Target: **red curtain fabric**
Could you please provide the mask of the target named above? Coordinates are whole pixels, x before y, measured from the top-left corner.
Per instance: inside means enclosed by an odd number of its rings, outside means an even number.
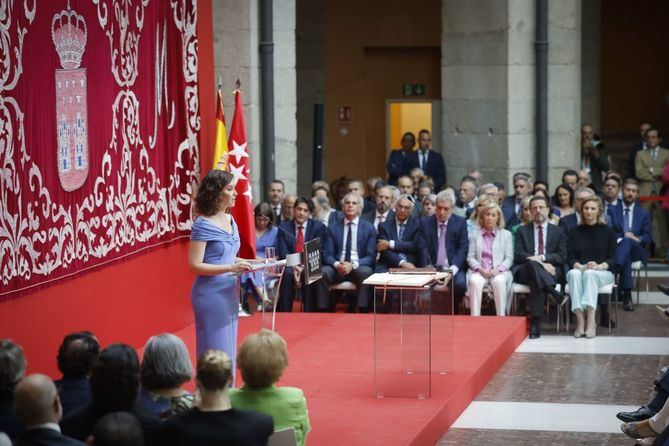
[[[48,2],[32,0],[9,0],[0,2],[0,188],[0,300],[29,293],[37,288],[189,235],[192,209],[191,194],[199,178],[198,141],[200,124],[197,75],[198,61],[196,28],[197,0],[150,1],[146,0],[53,0]]]

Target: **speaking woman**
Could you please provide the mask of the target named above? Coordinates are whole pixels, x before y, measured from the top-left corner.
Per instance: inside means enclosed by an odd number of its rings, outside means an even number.
[[[212,170],[204,178],[198,190],[196,198],[196,206],[199,217],[193,222],[189,255],[190,270],[197,275],[191,290],[191,302],[195,316],[197,357],[209,349],[218,349],[226,352],[232,361],[232,375],[234,383],[238,322],[237,276],[233,274],[251,270],[250,262],[236,257],[240,244],[239,230],[228,210],[234,206],[237,194],[235,190],[236,180],[228,171]]]

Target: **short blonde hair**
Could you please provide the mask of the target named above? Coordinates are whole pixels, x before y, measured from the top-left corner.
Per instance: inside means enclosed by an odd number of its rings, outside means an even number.
[[[581,201],[581,213],[582,215],[582,210],[585,203],[589,202],[593,202],[597,203],[598,211],[596,223],[602,224],[606,224],[604,213],[604,207],[601,198],[595,196],[591,196],[586,198]],[[581,219],[581,224],[585,224],[584,219]]]
[[[211,349],[206,351],[198,358],[197,367],[196,378],[198,382],[205,390],[212,391],[219,391],[227,388],[231,380],[232,374],[232,362],[230,358],[224,351]]]
[[[238,356],[238,363],[244,383],[251,387],[266,387],[271,385],[278,381],[288,364],[288,359],[287,348],[285,340],[277,333],[267,329],[261,329],[261,330],[246,337],[240,348]]]
[[[486,213],[491,210],[495,210],[497,212],[498,216],[497,228],[502,230],[505,226],[505,223],[503,214],[499,205],[492,200],[487,204],[485,204],[483,208],[477,210],[477,214],[476,221],[478,226],[483,228],[483,218]]]
[[[489,203],[493,203],[495,201],[487,195],[480,195],[476,200],[473,211],[470,216],[469,219],[474,222],[478,223],[478,216],[479,214],[478,209],[484,209]]]

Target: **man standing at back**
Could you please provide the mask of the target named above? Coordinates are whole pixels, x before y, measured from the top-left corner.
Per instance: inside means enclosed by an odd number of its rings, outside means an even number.
[[[282,202],[284,195],[284,184],[281,180],[275,179],[270,182],[267,195],[268,201],[272,207],[275,217],[275,222],[280,222],[282,213]]]
[[[442,155],[438,152],[431,149],[431,135],[428,130],[424,129],[419,132],[418,143],[419,141],[419,149],[406,155],[404,166],[404,173],[407,174],[414,168],[418,167],[422,169],[425,174],[431,177],[434,181],[434,189],[439,192],[444,186],[446,181],[445,166]]]
[[[413,152],[416,141],[415,135],[411,132],[407,132],[402,136],[401,145],[401,149],[391,150],[387,164],[388,178],[388,184],[395,186],[397,186],[397,181],[400,176],[404,174],[404,163],[407,155]]]

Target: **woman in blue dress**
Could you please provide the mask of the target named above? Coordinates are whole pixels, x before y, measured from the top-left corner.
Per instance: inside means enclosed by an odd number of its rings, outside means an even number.
[[[260,203],[254,208],[256,241],[256,260],[264,260],[266,255],[265,248],[270,247],[276,247],[278,228],[274,225],[275,215],[273,209],[269,203]],[[252,294],[258,305],[258,310],[261,310],[260,306],[264,303],[269,304],[269,299],[267,296],[267,289],[263,290],[263,285],[266,289],[269,283],[263,283],[263,273],[258,271],[244,275],[242,281],[244,284],[244,295]],[[247,301],[244,305],[248,305]]]
[[[234,206],[237,194],[235,190],[237,180],[228,172],[213,169],[204,178],[198,190],[196,198],[196,206],[199,217],[193,222],[189,252],[189,264],[191,269],[197,276],[191,290],[191,302],[195,316],[197,357],[209,349],[218,349],[226,352],[232,360],[232,375],[234,380],[237,341],[238,309],[237,276],[233,274],[250,270],[252,265],[247,261],[236,257],[241,243],[237,227],[232,217],[227,211]]]

